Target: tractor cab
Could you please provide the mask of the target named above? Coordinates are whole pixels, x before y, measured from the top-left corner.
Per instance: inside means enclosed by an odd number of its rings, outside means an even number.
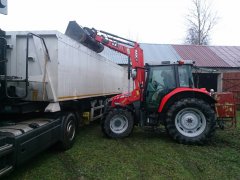
[[[172,91],[177,88],[193,88],[194,86],[192,72],[192,61],[181,61],[170,63],[172,62],[168,61],[166,62],[162,62],[162,64],[160,65],[151,65],[147,64],[146,66],[147,72],[147,76],[144,94],[144,104],[148,111],[156,112],[159,108],[159,104],[164,96],[168,94]]]

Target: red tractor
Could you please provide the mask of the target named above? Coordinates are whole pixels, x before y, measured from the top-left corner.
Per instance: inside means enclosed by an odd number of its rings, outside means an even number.
[[[187,144],[203,144],[212,137],[215,131],[216,118],[215,111],[215,105],[216,101],[212,98],[205,88],[200,89],[194,88],[192,72],[192,67],[193,63],[190,61],[182,61],[174,62],[166,61],[159,64],[144,64],[143,51],[138,43],[103,31],[98,31],[94,29],[82,28],[73,21],[69,22],[69,28],[66,32],[71,38],[71,34],[82,34],[77,39],[81,42],[97,52],[103,51],[103,45],[108,47],[129,57],[129,80],[131,75],[135,85],[133,91],[125,94],[121,94],[111,98],[106,109],[105,117],[102,120],[102,130],[108,137],[115,138],[123,138],[130,135],[135,125],[142,127],[150,126],[151,127],[158,127],[161,123],[165,126],[167,131],[171,137],[180,143]],[[75,26],[74,32],[70,32],[71,27]]]

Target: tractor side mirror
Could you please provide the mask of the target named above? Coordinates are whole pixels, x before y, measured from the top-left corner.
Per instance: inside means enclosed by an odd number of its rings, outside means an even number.
[[[132,69],[131,74],[131,75],[134,81],[135,77],[136,79],[137,74],[137,70],[136,69]]]

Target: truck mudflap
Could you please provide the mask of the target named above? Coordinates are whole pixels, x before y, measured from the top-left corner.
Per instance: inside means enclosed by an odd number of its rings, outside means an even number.
[[[0,127],[0,177],[8,173],[16,167],[50,146],[59,140],[61,128],[61,122],[62,122],[59,118],[55,119],[39,118],[38,119],[34,119],[23,121],[19,123],[6,125],[4,127]]]

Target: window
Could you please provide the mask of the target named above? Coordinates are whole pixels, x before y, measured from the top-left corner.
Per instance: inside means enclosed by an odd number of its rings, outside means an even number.
[[[159,66],[157,67],[153,67],[151,72],[150,75],[150,82],[148,83],[152,84],[155,89],[160,89],[158,88],[165,89],[172,89],[176,87],[176,81],[174,75],[174,71],[173,66]]]
[[[180,87],[193,87],[193,79],[191,70],[191,66],[187,65],[181,65],[183,66],[178,66],[179,80]]]

